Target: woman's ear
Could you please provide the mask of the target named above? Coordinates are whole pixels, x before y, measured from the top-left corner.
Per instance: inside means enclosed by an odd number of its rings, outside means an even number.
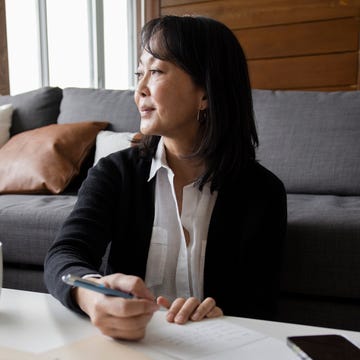
[[[208,106],[208,102],[206,94],[204,94],[201,100],[199,110],[205,110]]]

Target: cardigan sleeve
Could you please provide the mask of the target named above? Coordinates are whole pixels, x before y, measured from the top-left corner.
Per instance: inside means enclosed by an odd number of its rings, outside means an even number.
[[[134,149],[127,151],[123,151],[100,160],[97,165],[89,170],[88,175],[79,190],[77,201],[72,211],[62,226],[54,242],[49,249],[44,264],[44,280],[49,292],[68,308],[80,312],[80,310],[71,297],[70,287],[62,282],[61,277],[66,274],[70,273],[74,275],[81,276],[91,273],[99,273],[102,265],[102,260],[110,242],[119,237],[124,233],[128,232],[131,227],[131,215],[127,212],[134,200],[130,195],[136,191],[132,178],[142,176],[137,167],[138,162],[134,160]]]

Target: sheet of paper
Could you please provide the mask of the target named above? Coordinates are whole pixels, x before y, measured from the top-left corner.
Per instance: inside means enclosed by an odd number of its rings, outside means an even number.
[[[150,360],[150,358],[140,352],[134,350],[110,338],[100,335],[95,335],[62,347],[57,348],[37,355],[36,360],[77,360],[81,359],[92,360],[98,360],[102,359],[111,360],[117,360],[121,359],[132,360]]]
[[[241,358],[243,360],[298,360],[298,357],[287,347],[286,343],[258,332],[243,327],[229,322],[222,318],[205,320],[198,322],[188,323],[184,325],[169,324],[165,320],[152,331],[151,327],[142,343],[145,345],[153,348],[160,353],[167,354],[170,358],[184,360],[202,359],[207,360],[224,359],[229,360]]]

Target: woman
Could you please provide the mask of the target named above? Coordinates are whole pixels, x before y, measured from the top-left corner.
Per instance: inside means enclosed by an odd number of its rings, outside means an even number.
[[[77,204],[62,228],[45,261],[45,281],[50,293],[71,309],[86,313],[94,324],[105,334],[117,338],[133,340],[141,339],[153,314],[161,306],[167,309],[166,319],[177,324],[225,315],[275,319],[278,292],[282,245],[286,229],[286,195],[282,181],[256,161],[255,151],[258,141],[253,113],[251,90],[245,56],[235,36],[225,25],[210,18],[191,16],[165,16],[151,21],[142,28],[142,51],[137,72],[138,84],[135,93],[135,101],[141,116],[140,130],[144,137],[135,146],[102,159],[89,173],[79,192]],[[68,287],[59,280],[67,273],[93,278],[106,286],[132,293],[135,299],[108,297],[85,289]],[[100,271],[103,255],[109,251],[104,271]]]

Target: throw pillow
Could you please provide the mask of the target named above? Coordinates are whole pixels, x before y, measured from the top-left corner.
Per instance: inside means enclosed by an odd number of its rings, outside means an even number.
[[[96,141],[96,148],[95,152],[94,165],[99,161],[99,159],[112,153],[129,147],[131,146],[131,141],[137,133],[125,132],[115,132],[107,130],[102,130],[97,134]]]
[[[1,106],[0,107],[0,148],[7,142],[10,136],[10,130],[12,119],[13,108],[11,104],[6,104]]]
[[[23,132],[12,137],[0,150],[0,193],[29,193],[58,194],[62,192],[70,182],[79,172],[82,163],[91,149],[94,145],[98,132],[106,128],[108,124],[107,122],[79,122],[81,123],[61,124],[54,124]]]

